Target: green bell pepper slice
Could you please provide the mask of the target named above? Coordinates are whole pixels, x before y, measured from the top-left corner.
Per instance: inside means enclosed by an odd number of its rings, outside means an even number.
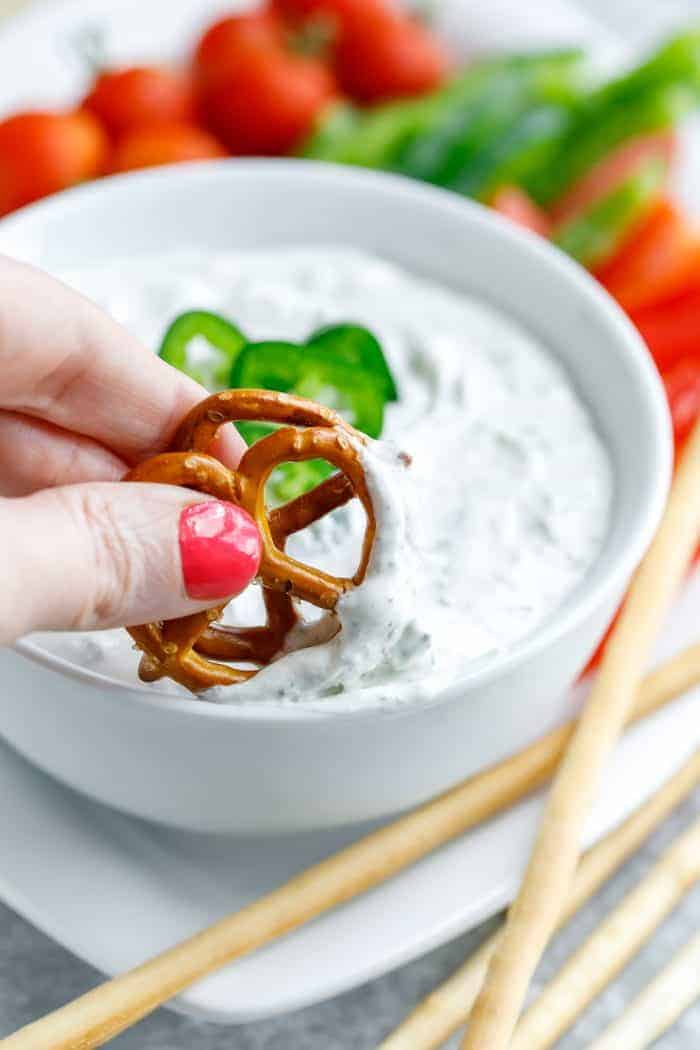
[[[344,103],[336,104],[324,113],[316,130],[302,147],[301,155],[308,158],[378,169],[391,168],[397,156],[407,142],[429,130],[445,111],[460,100],[464,101],[479,88],[492,63],[479,63],[455,78],[448,86],[430,94],[414,99],[406,99],[380,104],[370,108],[360,108]]]
[[[429,124],[404,145],[392,166],[394,170],[418,179],[476,195],[468,183],[472,169],[476,172],[473,183],[477,193],[484,178],[484,159],[513,137],[513,127],[533,110],[542,105],[551,106],[567,115],[581,94],[582,60],[580,52],[573,51],[531,56],[516,56],[484,70],[480,79],[471,85],[471,91],[460,92],[455,88],[445,95],[445,103]],[[561,127],[558,122],[554,132],[561,135]]]
[[[317,401],[340,412],[353,426],[372,437],[377,438],[382,431],[384,404],[398,398],[396,387],[376,338],[361,326],[346,324],[324,328],[313,334],[304,346],[278,340],[248,344],[235,360],[230,375],[230,386],[272,389],[295,394]],[[250,430],[244,425],[244,437]]]
[[[214,391],[226,388],[234,361],[246,343],[246,338],[236,326],[218,314],[202,310],[193,310],[182,314],[173,321],[166,332],[159,350],[159,356],[169,364],[188,375],[209,390]],[[195,340],[208,344],[195,351],[192,345]]]
[[[543,103],[534,106],[520,114],[505,127],[502,132],[470,158],[468,162],[453,173],[446,187],[467,196],[486,201],[503,185],[518,185],[532,171],[540,170],[548,165],[557,148],[562,131],[567,127],[570,116],[570,107]]]
[[[398,400],[398,392],[378,341],[368,330],[352,323],[320,328],[303,345],[282,341],[270,341],[248,344],[235,359],[231,372],[229,386],[272,389],[312,399],[337,410],[354,426],[371,437],[377,438],[382,432],[385,402]],[[334,468],[321,459],[307,462],[283,464],[273,474],[270,485],[273,497],[278,503],[290,500],[313,487],[333,472]],[[248,445],[270,433],[275,428],[269,424],[243,421],[237,425]]]
[[[249,344],[239,328],[218,314],[197,310],[182,314],[168,327],[159,352],[162,358],[212,391],[233,387],[273,389],[318,401],[339,411],[355,427],[372,437],[378,437],[382,429],[385,402],[398,400],[396,386],[378,341],[366,328],[350,323],[324,327],[313,333],[304,345],[276,340]],[[273,496],[278,502],[285,502],[312,488],[332,472],[333,468],[322,459],[306,462],[284,464],[274,472],[270,485]],[[249,445],[276,429],[268,423],[243,421],[236,425]],[[191,346],[196,339],[207,344],[202,348]]]
[[[600,265],[612,257],[632,228],[642,219],[658,196],[667,176],[667,164],[662,157],[654,157],[647,160],[633,175],[616,187],[606,196],[596,202],[583,214],[573,219],[554,232],[552,240],[557,245],[589,269]]]
[[[496,105],[509,118],[522,107],[524,90],[529,86],[537,98],[563,103],[577,97],[582,79],[583,57],[581,51],[565,50],[511,56],[477,62],[465,68],[437,91],[419,98],[394,101],[363,109],[340,103],[325,112],[318,127],[302,148],[301,156],[340,163],[398,171],[413,177],[441,183],[434,167],[464,138],[464,131],[480,114],[482,108]]]
[[[691,30],[669,41],[641,65],[617,78],[604,84],[591,93],[575,108],[567,132],[561,136],[558,149],[547,166],[531,172],[521,182],[524,189],[541,205],[546,206],[564,195],[568,189],[600,160],[622,143],[635,137],[671,128],[696,107],[700,98],[700,30]]]
[[[372,381],[381,392],[385,401],[398,401],[398,393],[395,382],[380,345],[373,333],[361,326],[349,323],[343,324],[326,326],[319,329],[307,340],[306,347],[313,358],[323,354],[332,359],[339,368],[350,369]]]
[[[324,115],[315,133],[304,145],[301,155],[307,158],[376,169],[389,167],[393,157],[406,139],[422,125],[434,104],[433,99],[424,99],[387,103],[369,110],[361,110],[346,103],[336,103]]]

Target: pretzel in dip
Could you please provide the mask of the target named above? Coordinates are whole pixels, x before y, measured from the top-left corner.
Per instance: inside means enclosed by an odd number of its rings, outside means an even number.
[[[263,551],[259,572],[268,623],[258,627],[237,627],[219,624],[222,606],[178,619],[127,628],[142,654],[138,676],[147,683],[168,677],[196,693],[214,686],[241,684],[257,674],[257,669],[242,669],[220,660],[266,666],[282,651],[286,638],[298,619],[293,599],[300,599],[326,611],[333,611],[342,595],[363,582],[376,536],[376,518],[358,449],[366,440],[334,411],[298,397],[273,391],[244,389],[220,392],[204,400],[185,417],[175,436],[172,450],[147,460],[129,473],[124,480],[185,486],[240,505],[255,519],[261,534]],[[367,519],[359,565],[352,577],[337,577],[291,558],[285,551],[286,539],[356,497],[362,503]],[[323,458],[340,471],[289,503],[269,512],[265,502],[265,485],[272,471],[282,463],[304,461]],[[246,420],[279,424],[279,428],[249,447],[236,470],[230,470],[207,452],[220,425]]]

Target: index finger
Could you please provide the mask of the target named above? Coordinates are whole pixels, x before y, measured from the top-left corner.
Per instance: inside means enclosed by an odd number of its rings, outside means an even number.
[[[10,259],[0,258],[0,407],[35,417],[96,440],[131,465],[166,447],[183,415],[208,394],[202,387],[158,358],[93,303],[48,275]],[[236,463],[245,445],[233,427],[224,427],[218,450],[228,462]]]

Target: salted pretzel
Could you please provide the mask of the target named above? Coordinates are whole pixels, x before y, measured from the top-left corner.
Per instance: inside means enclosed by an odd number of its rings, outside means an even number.
[[[127,628],[143,655],[138,672],[144,682],[170,677],[195,693],[215,685],[236,684],[247,680],[279,653],[298,618],[293,599],[300,599],[325,610],[334,610],[341,595],[364,580],[375,537],[376,520],[357,446],[365,439],[332,410],[295,396],[266,390],[231,390],[212,395],[193,409],[178,428],[170,451],[153,457],[133,469],[123,480],[172,484],[195,489],[243,507],[256,520],[262,539],[262,555],[258,578],[262,586],[267,620],[263,627],[235,627],[218,624],[223,606],[174,620]],[[367,520],[359,566],[352,577],[337,577],[293,559],[285,551],[286,539],[355,497],[363,504]],[[340,471],[300,497],[269,512],[265,503],[265,485],[272,471],[282,463],[317,459],[325,459]],[[246,420],[284,424],[248,448],[236,470],[230,470],[207,452],[222,424]],[[209,658],[257,664],[257,669],[241,669]]]

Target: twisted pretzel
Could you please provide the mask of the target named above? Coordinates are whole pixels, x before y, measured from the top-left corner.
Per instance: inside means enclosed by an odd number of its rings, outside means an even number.
[[[297,621],[294,597],[326,610],[334,610],[341,595],[364,580],[374,541],[377,522],[356,445],[363,437],[330,409],[291,395],[262,390],[232,390],[210,396],[187,415],[176,432],[171,451],[153,457],[130,472],[124,480],[182,485],[240,505],[253,516],[261,533],[263,550],[258,578],[262,584],[267,620],[265,626],[244,628],[216,624],[223,606],[170,621],[127,628],[142,654],[138,675],[146,682],[168,676],[194,692],[216,685],[236,684],[251,678],[258,670],[242,669],[210,660],[208,656],[266,666],[282,649],[287,635]],[[347,502],[356,495],[365,509],[367,522],[359,565],[352,577],[337,577],[293,559],[285,551],[286,539]],[[265,485],[272,471],[281,463],[323,458],[340,470],[311,491],[269,513],[265,504]],[[289,424],[255,443],[246,451],[236,471],[231,471],[207,452],[221,424],[249,420]]]

